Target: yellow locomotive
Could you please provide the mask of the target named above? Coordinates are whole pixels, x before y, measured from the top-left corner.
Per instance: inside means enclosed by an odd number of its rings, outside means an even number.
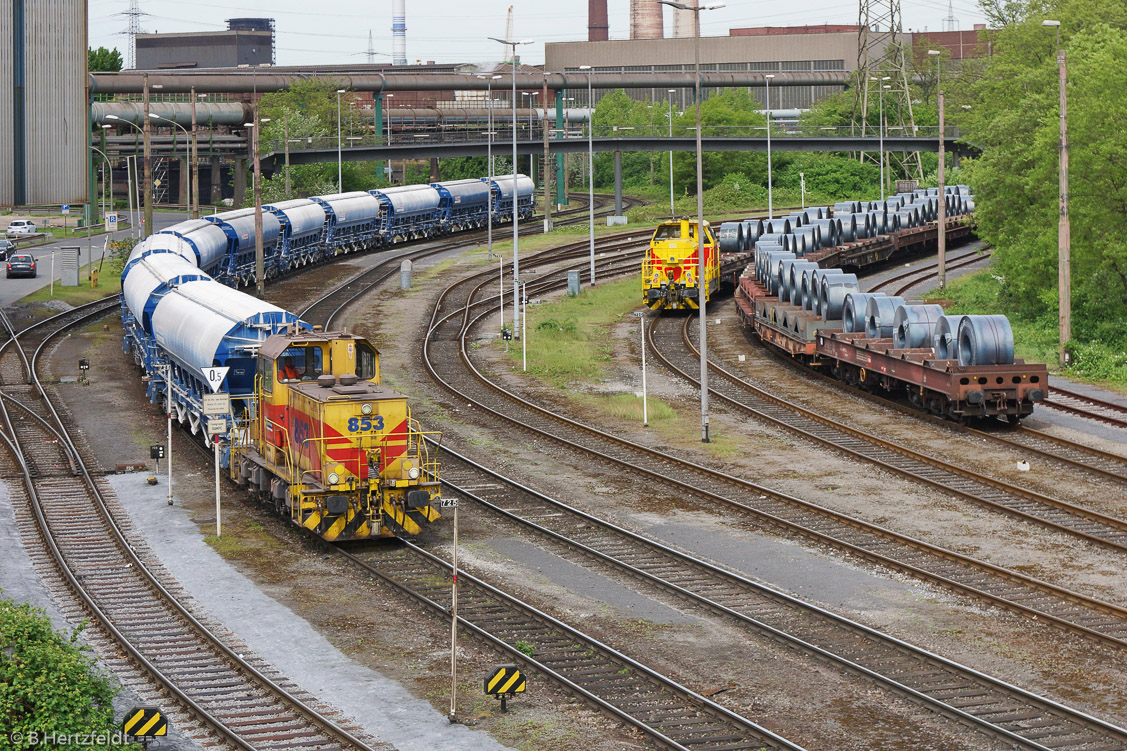
[[[642,264],[642,285],[643,303],[652,309],[699,309],[700,269],[698,250],[697,221],[685,219],[662,222],[656,229]],[[705,222],[704,248],[705,260],[705,302],[709,300],[719,287],[719,263],[716,243],[708,222]]]
[[[379,352],[365,339],[347,334],[299,331],[270,336],[259,349],[252,409],[245,410],[237,430],[230,465],[232,479],[260,491],[294,522],[330,541],[419,534],[423,524],[439,519],[435,507],[440,496],[439,463],[431,455],[419,425],[412,417],[405,396],[380,385]]]

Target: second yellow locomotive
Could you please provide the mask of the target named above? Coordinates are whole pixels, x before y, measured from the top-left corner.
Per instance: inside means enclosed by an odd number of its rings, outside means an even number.
[[[365,339],[347,334],[297,330],[269,337],[259,349],[253,408],[245,410],[232,453],[231,474],[238,483],[254,487],[295,523],[331,541],[418,534],[424,525],[439,518],[436,508],[440,495],[439,467],[408,407],[406,397],[381,385],[378,351]]]
[[[700,278],[700,258],[696,220],[681,219],[661,223],[656,229],[642,264],[642,287],[643,303],[652,309],[699,309],[699,296],[703,288],[706,303],[719,288],[720,273],[717,246],[708,222],[704,223],[703,247],[705,262],[705,273],[703,285]]]

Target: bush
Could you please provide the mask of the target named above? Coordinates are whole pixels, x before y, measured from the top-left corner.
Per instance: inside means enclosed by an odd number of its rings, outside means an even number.
[[[119,730],[114,718],[112,702],[119,688],[98,669],[87,647],[78,642],[82,626],[69,633],[54,630],[44,612],[27,604],[17,604],[10,600],[0,600],[0,738],[9,739],[18,733],[26,739],[33,733],[63,735],[112,734]],[[64,743],[52,746],[58,749],[78,749],[78,745]]]

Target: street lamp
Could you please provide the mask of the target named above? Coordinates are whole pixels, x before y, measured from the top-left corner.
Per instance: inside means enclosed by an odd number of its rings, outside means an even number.
[[[511,62],[512,74],[512,144],[513,150],[512,173],[513,227],[513,295],[514,305],[513,336],[519,336],[519,322],[520,310],[518,302],[520,293],[519,270],[519,230],[517,176],[517,108],[516,85],[516,46],[530,44],[534,41],[530,39],[520,41],[489,37],[490,40],[495,41],[512,48],[512,58]]]
[[[394,94],[389,93],[384,96],[388,100],[386,109],[387,113],[386,121],[387,125],[387,143],[390,148],[392,141],[391,116],[392,109],[390,99],[394,98]],[[389,156],[387,162],[386,175],[390,186],[393,173],[392,161]]]
[[[941,84],[941,50],[928,50],[928,55],[936,57],[937,71],[937,99],[939,130],[938,157],[938,187],[939,191],[938,212],[937,246],[938,264],[938,283],[940,288],[945,287],[946,273],[945,263],[946,247],[946,208],[945,185],[945,153],[944,130],[944,99]]]
[[[583,65],[578,67],[587,73],[588,91],[588,145],[589,149],[588,158],[589,198],[589,237],[590,259],[590,286],[595,286],[595,257],[593,183],[594,179],[593,164],[593,118],[594,110],[592,94],[591,66]]]
[[[163,121],[169,123],[184,132],[187,139],[186,148],[186,156],[189,162],[191,162],[191,136],[188,130],[173,120],[160,116],[155,113],[150,112],[148,117],[154,120]],[[190,213],[192,203],[191,184],[189,180],[187,195],[187,206]]]
[[[879,92],[879,122],[878,127],[879,137],[881,196],[881,202],[884,203],[886,198],[885,193],[886,182],[885,177],[885,155],[883,147],[884,124],[883,109],[883,90],[892,88],[888,85],[881,85]],[[887,81],[891,79],[890,75],[881,78],[871,77],[869,81]]]
[[[488,203],[488,222],[487,227],[489,259],[493,259],[493,247],[492,232],[493,214],[492,209],[493,205],[492,194],[493,169],[492,142],[494,136],[491,91],[492,82],[501,78],[501,75],[492,75],[487,83],[487,98],[486,102],[488,127],[487,134],[487,171],[490,188],[490,195]],[[502,320],[503,318],[503,306],[502,308]]]
[[[261,187],[260,141],[259,134],[262,123],[270,122],[270,118],[259,118],[257,103],[255,103],[253,112],[254,116],[254,122],[244,123],[244,127],[250,129],[250,136],[253,140],[253,172],[254,182],[253,189],[255,205],[254,223],[255,233],[255,266],[256,294],[259,299],[264,299],[264,279],[265,281]]]
[[[673,151],[670,147],[669,154],[670,192],[671,219],[675,219],[674,194],[673,167]],[[668,119],[670,144],[672,146],[671,137],[672,139],[672,123],[673,101],[673,94],[677,91],[674,89],[669,89],[666,91],[670,94],[669,101]]]
[[[1068,359],[1065,347],[1071,338],[1071,282],[1070,259],[1070,230],[1068,184],[1068,175],[1069,149],[1067,135],[1066,66],[1066,52],[1060,45],[1060,20],[1044,20],[1041,25],[1055,29],[1059,72],[1059,118],[1060,124],[1059,147],[1059,212],[1058,235],[1059,337],[1059,360],[1061,367],[1067,366]]]
[[[341,126],[341,95],[345,93],[344,89],[336,89],[338,110],[338,193],[343,193],[342,182],[342,149]]]
[[[112,164],[105,153],[91,144],[91,149],[99,154],[105,162],[109,170],[109,186],[111,207],[112,209],[112,195],[113,177]],[[105,207],[106,185],[105,175],[103,175],[103,189],[101,214],[105,222],[106,209]]]
[[[690,6],[673,0],[659,0],[660,3],[677,9],[691,11],[694,15],[695,62],[694,66],[696,117],[697,227],[699,270],[698,283],[699,329],[701,372],[700,380],[701,394],[701,414],[702,442],[709,443],[708,384],[707,342],[706,331],[706,300],[708,285],[704,247],[702,150],[701,137],[701,89],[700,66],[700,11],[724,7],[723,3]]]
[[[769,219],[773,219],[773,202],[772,169],[771,134],[771,122],[770,91],[769,86],[770,80],[774,78],[774,74],[765,74],[766,96],[767,138],[767,151],[768,173],[767,180],[768,184],[769,214]]]

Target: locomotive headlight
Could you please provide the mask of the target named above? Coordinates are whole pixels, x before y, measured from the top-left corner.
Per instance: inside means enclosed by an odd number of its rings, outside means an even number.
[[[363,404],[361,407],[361,412],[365,415],[369,415],[372,413],[373,409],[371,404]]]
[[[408,475],[410,479],[414,480],[419,478],[420,474],[420,469],[416,467],[413,467],[408,470]]]
[[[335,485],[339,483],[340,479],[339,475],[335,472],[329,474],[327,479],[330,485]]]

